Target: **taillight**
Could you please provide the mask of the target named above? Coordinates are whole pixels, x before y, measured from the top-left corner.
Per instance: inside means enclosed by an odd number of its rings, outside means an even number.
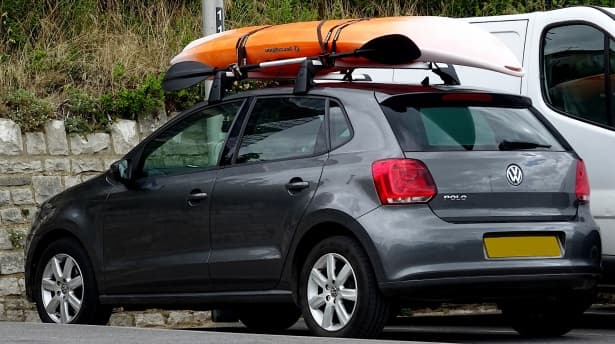
[[[381,203],[385,205],[390,204],[424,203],[429,201],[437,192],[436,186],[428,169],[421,161],[410,159],[388,159],[374,162],[372,165],[372,172],[375,184]]]
[[[575,189],[577,201],[581,203],[588,203],[590,194],[590,187],[588,178],[587,173],[584,162],[582,160],[578,160],[577,164],[576,173],[576,184]]]

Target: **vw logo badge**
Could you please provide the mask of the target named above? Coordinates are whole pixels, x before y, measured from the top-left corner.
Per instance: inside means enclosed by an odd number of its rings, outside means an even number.
[[[506,172],[506,176],[509,183],[514,186],[517,186],[521,184],[523,180],[523,174],[522,170],[519,166],[515,164],[512,164],[507,167]]]

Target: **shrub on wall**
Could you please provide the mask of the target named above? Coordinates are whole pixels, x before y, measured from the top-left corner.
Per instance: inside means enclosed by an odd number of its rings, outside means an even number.
[[[98,131],[108,131],[111,123],[111,118],[104,113],[101,108],[100,100],[90,95],[76,89],[70,89],[67,93],[69,98],[63,103],[62,111],[64,112],[65,124],[67,132],[83,134]]]
[[[164,107],[164,92],[161,85],[162,76],[150,76],[145,79],[143,83],[135,89],[123,88],[114,94],[110,93],[106,94],[101,97],[101,105],[103,113],[112,118],[118,118],[135,120],[140,116],[154,115]]]
[[[22,89],[18,89],[6,95],[4,110],[6,113],[6,117],[16,122],[24,132],[40,130],[48,120],[52,118],[54,111],[50,102],[46,100],[38,98],[32,93]]]

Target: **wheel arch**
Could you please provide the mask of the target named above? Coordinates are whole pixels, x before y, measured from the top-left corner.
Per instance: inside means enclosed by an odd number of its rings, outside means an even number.
[[[363,228],[355,219],[348,215],[336,210],[324,210],[312,214],[308,217],[302,220],[286,261],[285,270],[286,281],[293,292],[293,297],[297,303],[296,297],[298,289],[298,281],[300,270],[304,261],[312,248],[319,242],[329,237],[340,235],[347,236],[357,240],[369,258],[371,265],[376,277],[377,281],[381,281],[384,275],[384,271],[380,259],[368,233]]]
[[[33,302],[34,298],[33,290],[35,281],[37,265],[43,252],[48,245],[53,242],[64,239],[70,239],[75,241],[83,250],[91,265],[94,265],[89,251],[84,244],[74,232],[65,228],[71,228],[68,226],[64,226],[60,227],[54,227],[54,229],[47,231],[41,235],[31,249],[32,253],[28,255],[26,263],[29,267],[26,271],[30,272],[25,276],[26,282],[26,297]],[[98,279],[95,277],[97,272],[94,268],[94,277],[98,285]]]

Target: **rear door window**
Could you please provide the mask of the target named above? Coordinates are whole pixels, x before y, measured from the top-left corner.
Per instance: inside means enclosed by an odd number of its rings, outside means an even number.
[[[241,141],[236,163],[243,163],[261,161],[268,161],[313,156],[326,152],[327,148],[325,118],[326,100],[319,98],[298,97],[258,98],[252,110]]]
[[[549,150],[560,151],[565,150],[554,136],[534,114],[528,108],[520,108],[493,106],[465,106],[461,105],[449,106],[418,106],[410,104],[401,107],[398,99],[392,107],[385,102],[382,107],[387,119],[401,146],[404,151],[443,151],[458,150],[462,151],[471,150],[493,151],[500,150]]]

